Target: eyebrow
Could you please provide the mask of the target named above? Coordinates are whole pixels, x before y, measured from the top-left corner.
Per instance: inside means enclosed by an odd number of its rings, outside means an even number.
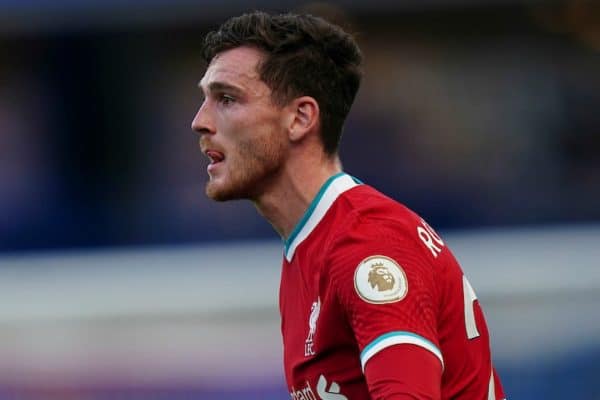
[[[207,89],[208,89],[209,94],[211,92],[218,92],[227,91],[232,92],[236,94],[241,94],[243,93],[242,89],[238,87],[224,82],[214,81],[209,84]],[[202,91],[204,94],[204,90],[202,87],[200,82],[199,81],[198,86]]]

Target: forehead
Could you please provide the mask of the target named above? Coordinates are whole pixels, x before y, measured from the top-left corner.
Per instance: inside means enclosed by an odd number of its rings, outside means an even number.
[[[211,61],[199,85],[206,90],[213,82],[225,83],[243,88],[248,88],[262,84],[257,68],[263,57],[263,53],[257,49],[249,47],[240,47],[227,50],[216,55]]]

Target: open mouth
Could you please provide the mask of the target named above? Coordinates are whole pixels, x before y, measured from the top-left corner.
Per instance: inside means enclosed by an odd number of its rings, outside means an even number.
[[[207,155],[211,162],[210,164],[212,165],[217,164],[223,161],[224,161],[224,154],[220,152],[213,150],[208,150],[204,153]]]

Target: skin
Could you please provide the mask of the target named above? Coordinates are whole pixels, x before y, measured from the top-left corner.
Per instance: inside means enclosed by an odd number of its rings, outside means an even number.
[[[341,171],[341,164],[337,155],[326,155],[319,137],[319,106],[314,98],[307,96],[297,97],[281,107],[273,102],[271,89],[261,80],[256,68],[266,55],[255,48],[245,46],[224,51],[213,58],[199,84],[205,98],[192,123],[192,129],[200,135],[200,149],[211,158],[224,159],[208,166],[209,181],[206,186],[206,193],[209,198],[219,201],[238,199],[249,199],[282,237],[287,239],[322,185],[331,176]]]

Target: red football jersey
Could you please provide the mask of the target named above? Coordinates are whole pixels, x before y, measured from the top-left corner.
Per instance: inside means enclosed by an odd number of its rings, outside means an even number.
[[[505,398],[499,380],[492,366],[488,330],[474,291],[445,243],[423,219],[402,205],[342,172],[330,178],[321,189],[294,231],[286,242],[280,289],[280,307],[284,348],[284,367],[291,398],[295,400],[373,399],[365,374],[373,357],[395,346],[415,346],[434,355],[439,361],[442,371],[438,391],[443,399],[486,400],[500,400]]]

